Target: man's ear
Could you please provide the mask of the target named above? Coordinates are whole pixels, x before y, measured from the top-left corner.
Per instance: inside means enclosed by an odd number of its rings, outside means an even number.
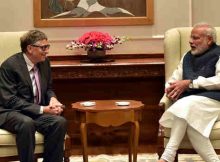
[[[208,41],[207,42],[209,46],[213,44],[214,42],[213,37],[209,36],[207,37]]]
[[[29,45],[26,47],[28,53],[32,53],[33,48],[31,47],[33,46]]]

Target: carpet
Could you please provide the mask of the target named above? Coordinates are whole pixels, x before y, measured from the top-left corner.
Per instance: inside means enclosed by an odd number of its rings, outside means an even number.
[[[102,155],[93,156],[89,156],[89,162],[128,162],[128,155],[117,155],[111,156],[113,155],[108,155],[100,154]],[[195,154],[183,154],[179,155],[179,162],[204,162],[199,155]],[[137,162],[156,162],[158,158],[157,154],[138,154]],[[83,162],[83,157],[81,156],[71,156],[70,158],[70,162]],[[38,159],[38,162],[42,162],[42,159]]]
[[[89,162],[128,162],[128,155],[108,155],[100,154],[102,155],[93,156],[89,156]],[[179,155],[179,162],[204,162],[199,155],[195,154],[183,154]],[[137,162],[157,162],[158,157],[157,154],[138,154]],[[83,157],[81,156],[71,156],[70,158],[70,162],[83,162]],[[38,159],[38,162],[42,162],[42,159]],[[15,162],[17,162],[16,160]]]
[[[100,154],[102,155],[94,156],[89,156],[89,162],[128,162],[128,155],[113,155],[115,156]],[[158,157],[156,154],[138,154],[138,156],[137,161],[140,162],[155,162]],[[72,156],[71,158],[71,162],[83,162],[83,161],[82,157],[76,157]]]
[[[108,155],[100,154],[102,155],[93,156],[89,156],[89,162],[128,162],[128,155],[117,155],[111,156],[113,155]],[[179,155],[179,162],[204,162],[199,155],[195,154],[183,154]],[[137,162],[157,162],[158,157],[157,154],[138,154]],[[83,157],[81,156],[71,156],[70,158],[70,162],[83,162]],[[42,159],[38,159],[38,162],[42,162]]]
[[[89,156],[89,162],[128,162],[128,155],[116,155],[112,156],[110,155],[106,155],[102,154],[102,155],[93,156]],[[179,162],[204,162],[199,155],[193,154],[183,154],[179,155]],[[138,154],[137,162],[156,162],[158,158],[158,155],[156,154]],[[70,162],[83,162],[83,160],[82,156],[72,156],[71,155]]]

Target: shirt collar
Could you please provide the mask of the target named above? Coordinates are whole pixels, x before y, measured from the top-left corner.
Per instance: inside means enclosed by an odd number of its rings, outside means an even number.
[[[29,72],[33,69],[34,65],[31,61],[27,56],[27,55],[23,53],[24,59],[25,61]]]

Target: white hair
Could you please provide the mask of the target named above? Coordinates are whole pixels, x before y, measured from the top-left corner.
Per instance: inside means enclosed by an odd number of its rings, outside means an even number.
[[[205,29],[205,34],[213,39],[213,41],[215,44],[217,40],[216,36],[217,38],[216,33],[216,29],[212,26],[209,24],[205,22],[201,22],[196,24],[192,27],[195,28],[199,28],[204,27]]]

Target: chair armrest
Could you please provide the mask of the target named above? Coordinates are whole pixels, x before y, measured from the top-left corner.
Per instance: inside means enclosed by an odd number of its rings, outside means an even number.
[[[164,107],[165,109],[165,110],[170,106],[171,106],[173,102],[165,95],[167,94],[164,94],[159,103],[160,108],[161,107]]]

